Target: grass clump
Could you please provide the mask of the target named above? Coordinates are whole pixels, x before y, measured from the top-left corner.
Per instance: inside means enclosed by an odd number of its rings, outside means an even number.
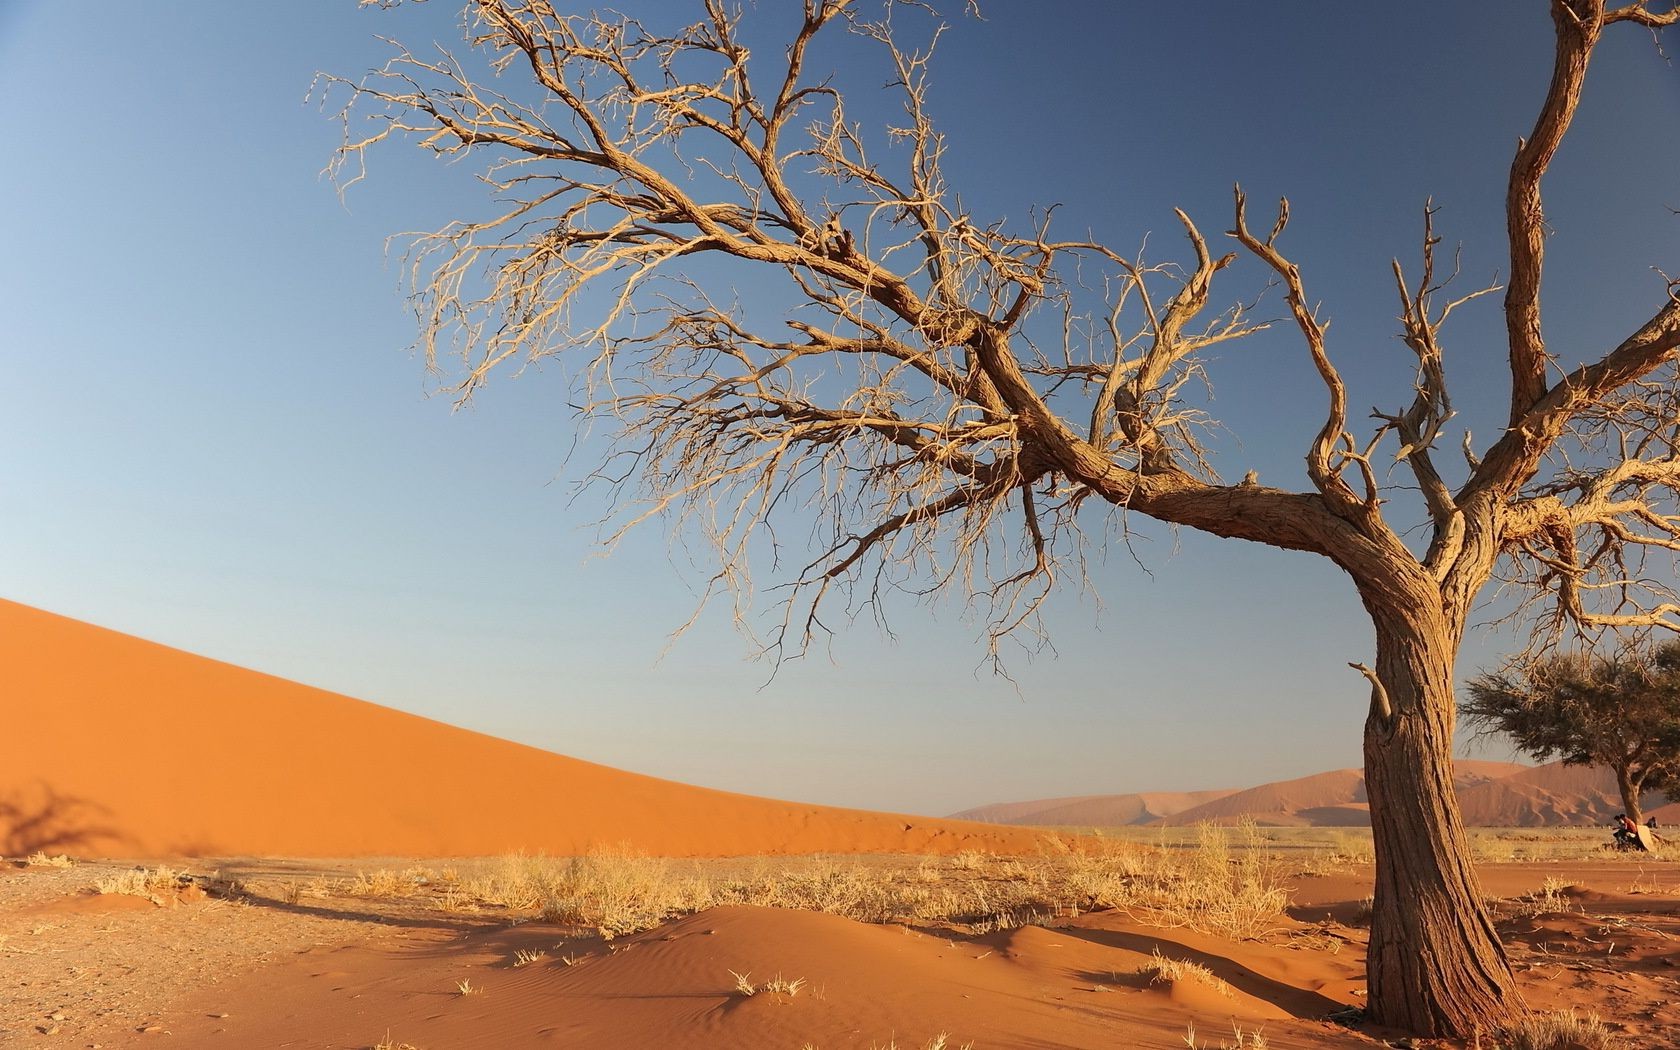
[[[1240,940],[1256,939],[1276,928],[1289,903],[1283,868],[1251,820],[1229,828],[1206,824],[1199,825],[1197,846],[1176,856],[1164,857],[1139,877],[1134,905],[1122,905],[1141,923],[1166,927],[1184,926],[1199,932]]]
[[[1189,960],[1173,959],[1162,956],[1158,948],[1153,951],[1152,959],[1137,971],[1140,975],[1149,977],[1150,983],[1171,985],[1187,981],[1210,987],[1224,997],[1229,997],[1233,994],[1230,986],[1204,965]]]
[[[153,869],[137,867],[95,881],[93,889],[101,895],[111,894],[130,895],[146,898],[159,905],[163,904],[166,895],[171,894],[181,886],[184,877],[166,866],[159,866]]]
[[[24,862],[26,866],[35,867],[67,868],[75,866],[76,861],[64,854],[48,855],[39,849],[27,856]]]
[[[1246,1030],[1233,1020],[1233,1043],[1221,1039],[1218,1050],[1266,1050],[1268,1044],[1261,1030]],[[1193,1024],[1188,1027],[1183,1040],[1185,1046],[1191,1050],[1213,1050],[1213,1044],[1199,1041]]]
[[[1589,1012],[1580,1016],[1572,1009],[1565,1012],[1545,1014],[1532,1014],[1516,1022],[1505,1030],[1506,1050],[1615,1050],[1626,1045],[1603,1024],[1597,1015]]]

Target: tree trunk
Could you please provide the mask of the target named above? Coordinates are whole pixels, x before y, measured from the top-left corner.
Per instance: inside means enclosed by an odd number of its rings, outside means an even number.
[[[1640,804],[1641,785],[1634,781],[1628,768],[1622,766],[1615,769],[1620,794],[1624,805],[1624,811],[1636,825],[1645,822]]]
[[[1482,900],[1456,798],[1451,752],[1455,714],[1451,675],[1459,632],[1436,612],[1402,616],[1391,610],[1372,609],[1377,629],[1377,683],[1364,737],[1365,769],[1375,848],[1376,878],[1367,971],[1369,1018],[1375,1022],[1422,1035],[1465,1038],[1503,1025],[1523,1009],[1506,956]]]

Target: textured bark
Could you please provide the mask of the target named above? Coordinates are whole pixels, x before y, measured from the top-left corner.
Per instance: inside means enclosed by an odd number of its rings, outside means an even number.
[[[1472,865],[1454,789],[1451,749],[1455,716],[1451,672],[1461,626],[1426,615],[1395,615],[1393,610],[1372,610],[1378,626],[1378,679],[1393,715],[1374,702],[1365,727],[1364,758],[1375,850],[1376,878],[1368,962],[1368,1012],[1373,1021],[1420,1034],[1462,1037],[1499,1026],[1522,1008],[1509,964],[1488,913]]]

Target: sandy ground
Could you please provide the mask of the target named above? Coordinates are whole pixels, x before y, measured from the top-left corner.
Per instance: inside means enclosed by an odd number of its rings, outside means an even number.
[[[985,932],[931,923],[868,924],[828,914],[753,907],[714,908],[618,939],[495,907],[442,910],[432,898],[368,897],[337,891],[367,864],[238,861],[194,865],[174,890],[156,898],[95,894],[88,888],[125,865],[0,866],[0,1044],[39,1047],[370,1048],[674,1047],[785,1050],[923,1046],[948,1033],[947,1047],[1003,1048],[1218,1047],[1257,1029],[1272,1049],[1380,1045],[1383,1032],[1345,1028],[1325,1018],[1361,1001],[1364,990],[1361,902],[1369,893],[1370,871],[1361,867],[1293,880],[1293,919],[1260,939],[1242,942],[1140,925],[1117,911]],[[1492,864],[1481,869],[1487,893],[1502,898],[1500,928],[1533,1008],[1598,1012],[1634,1047],[1680,1046],[1680,865],[1610,859]],[[1189,980],[1159,984],[1140,972],[1156,953],[1205,965],[1226,987]],[[802,982],[792,993],[763,987],[775,977]],[[742,995],[736,973],[759,989]]]

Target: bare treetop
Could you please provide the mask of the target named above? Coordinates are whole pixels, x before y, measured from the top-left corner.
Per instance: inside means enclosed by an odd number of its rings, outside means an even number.
[[[1326,554],[1345,566],[1391,560],[1407,548],[1382,515],[1397,463],[1424,496],[1433,538],[1410,563],[1419,583],[1444,584],[1463,547],[1463,503],[1500,504],[1505,574],[1551,596],[1546,628],[1672,624],[1679,609],[1642,565],[1645,550],[1676,547],[1680,528],[1659,498],[1677,463],[1668,383],[1646,384],[1680,337],[1680,304],[1670,287],[1649,323],[1594,364],[1551,378],[1538,313],[1543,234],[1538,182],[1570,122],[1595,35],[1614,20],[1666,25],[1675,18],[1634,4],[1592,21],[1564,15],[1557,77],[1511,172],[1512,276],[1505,294],[1513,380],[1510,428],[1479,459],[1463,434],[1469,466],[1456,486],[1436,460],[1451,415],[1442,328],[1452,311],[1491,288],[1453,295],[1439,271],[1431,210],[1415,280],[1396,261],[1404,343],[1418,358],[1410,401],[1360,424],[1299,268],[1286,254],[1287,200],[1256,234],[1239,190],[1232,237],[1275,275],[1325,392],[1325,419],[1306,452],[1308,492],[1221,481],[1202,451],[1204,350],[1262,328],[1241,301],[1210,309],[1214,278],[1238,257],[1213,252],[1193,219],[1178,212],[1189,250],[1182,263],[1151,264],[1092,241],[1058,238],[1051,208],[1020,229],[970,216],[942,170],[945,145],[927,105],[930,59],[941,28],[914,5],[888,3],[867,16],[845,0],[810,1],[781,53],[746,48],[738,9],[710,1],[701,20],[670,32],[619,15],[568,15],[537,1],[472,4],[472,45],[521,90],[491,90],[446,52],[428,58],[405,50],[357,87],[354,103],[377,125],[348,139],[336,165],[346,188],[360,178],[365,151],[390,136],[412,137],[442,155],[482,154],[499,212],[416,238],[409,261],[429,364],[457,358],[452,389],[467,399],[500,365],[587,354],[587,410],[621,426],[620,463],[601,472],[613,487],[634,483],[641,498],[621,525],[672,509],[705,529],[722,556],[716,582],[744,588],[749,538],[781,509],[817,506],[825,523],[823,553],[795,576],[801,645],[832,582],[962,581],[990,599],[993,638],[1027,623],[1058,575],[1078,571],[1077,507],[1086,499],[1222,535]],[[891,71],[903,118],[887,130],[888,150],[847,115],[845,97],[811,59],[820,36],[834,25],[876,48]],[[799,308],[774,321],[749,316],[733,298],[738,269],[693,264],[717,256],[774,267]]]

